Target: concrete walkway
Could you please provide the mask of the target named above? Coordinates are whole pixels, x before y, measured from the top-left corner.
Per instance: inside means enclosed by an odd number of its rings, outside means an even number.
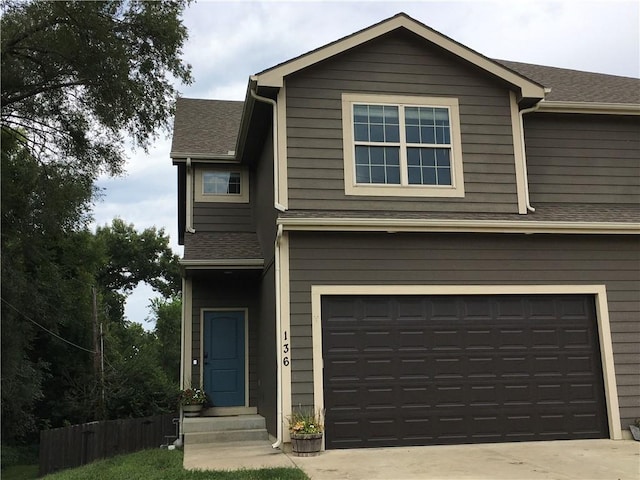
[[[278,449],[273,449],[269,441],[258,441],[254,442],[230,442],[226,444],[205,444],[185,445],[183,465],[185,469],[212,470],[226,470],[286,467],[292,468],[296,466],[290,458]]]
[[[313,480],[388,480],[434,480],[438,479],[459,480],[469,479],[480,480],[535,480],[539,479],[576,480],[640,480],[640,443],[627,440],[580,440],[574,441],[532,442],[447,446],[405,447],[325,451],[320,456],[303,458],[285,454],[271,448],[268,442],[232,445],[223,447],[208,445],[186,446],[183,466],[188,469],[226,470],[244,468],[283,467],[299,467]]]

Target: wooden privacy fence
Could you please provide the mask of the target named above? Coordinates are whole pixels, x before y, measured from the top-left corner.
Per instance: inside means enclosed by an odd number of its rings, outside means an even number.
[[[137,451],[148,448],[158,448],[162,445],[170,443],[176,438],[176,425],[174,421],[178,416],[176,413],[150,417],[94,422],[62,428],[40,431],[40,442],[39,470],[40,476],[63,469],[76,467],[100,459]]]

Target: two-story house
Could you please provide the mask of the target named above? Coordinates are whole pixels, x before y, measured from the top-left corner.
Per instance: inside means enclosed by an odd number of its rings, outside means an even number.
[[[640,410],[640,80],[490,59],[401,13],[384,21],[250,77],[245,102],[179,98],[171,155],[178,172],[180,242],[184,244],[184,293],[182,385],[202,385],[213,402],[213,415],[259,413],[277,444],[289,441],[286,418],[296,406],[325,410],[326,449],[555,439],[620,438]]]

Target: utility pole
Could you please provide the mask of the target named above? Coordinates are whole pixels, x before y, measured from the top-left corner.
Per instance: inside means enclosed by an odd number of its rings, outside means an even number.
[[[101,393],[96,411],[96,417],[99,419],[103,419],[105,415],[105,398],[104,375],[104,354],[103,347],[104,343],[103,338],[102,324],[98,322],[97,299],[97,294],[96,287],[92,285],[92,312],[93,334],[93,341],[94,359],[93,364],[94,368],[95,378],[99,380]]]
[[[101,354],[99,341],[100,337],[97,308],[97,297],[96,286],[91,286],[92,294],[92,313],[93,335],[93,343],[94,359],[93,363],[94,367],[94,373],[96,374],[96,378],[98,378],[100,371],[100,360]]]

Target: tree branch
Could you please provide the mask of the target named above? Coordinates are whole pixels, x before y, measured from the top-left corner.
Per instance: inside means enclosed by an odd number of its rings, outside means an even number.
[[[13,97],[2,95],[1,99],[2,109],[15,103],[36,95],[58,89],[61,89],[76,86],[89,86],[91,82],[87,82],[83,79],[81,80],[65,82],[61,82],[49,85],[43,85],[30,91],[24,93]]]

